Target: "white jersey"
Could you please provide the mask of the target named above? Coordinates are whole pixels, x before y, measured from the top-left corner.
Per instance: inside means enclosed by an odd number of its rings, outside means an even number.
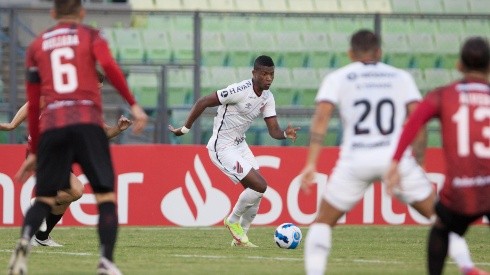
[[[337,105],[339,110],[343,129],[343,137],[339,159],[351,161],[387,163],[389,162],[396,148],[407,114],[407,104],[421,100],[421,95],[411,75],[407,72],[380,62],[373,64],[366,64],[359,62],[355,62],[333,72],[325,77],[316,96],[316,102],[327,101]],[[409,149],[405,154],[411,154]]]
[[[216,116],[214,118],[213,133],[207,145],[208,150],[218,151],[233,147],[245,141],[245,133],[249,128],[255,118],[262,114],[263,118],[276,116],[275,103],[273,95],[270,90],[264,90],[259,98],[254,91],[252,81],[250,79],[229,85],[228,87],[217,91],[216,94],[221,104],[218,108]]]

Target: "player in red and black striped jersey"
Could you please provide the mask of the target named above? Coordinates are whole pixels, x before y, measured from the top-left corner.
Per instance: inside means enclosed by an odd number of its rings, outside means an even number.
[[[441,274],[448,248],[448,232],[454,232],[460,235],[464,235],[471,223],[485,216],[490,220],[490,141],[489,137],[490,105],[490,48],[487,40],[480,37],[474,37],[466,40],[461,50],[458,68],[464,75],[463,79],[436,89],[428,94],[416,110],[410,117],[403,131],[390,169],[386,175],[388,186],[390,193],[399,183],[398,162],[417,131],[432,118],[438,118],[441,123],[441,129],[443,148],[447,168],[445,181],[436,206],[437,220],[432,227],[429,238],[428,251],[428,266],[430,274]],[[482,271],[468,273],[472,270],[462,270],[466,274],[489,274]]]
[[[78,163],[89,180],[98,205],[99,217],[98,228],[101,255],[97,273],[106,274],[121,274],[113,262],[113,252],[116,241],[118,221],[115,203],[114,182],[114,173],[109,148],[109,143],[103,130],[102,109],[102,102],[98,87],[97,62],[109,80],[131,107],[133,119],[133,131],[139,133],[144,129],[148,118],[142,109],[136,102],[127,85],[122,72],[112,56],[107,43],[99,31],[82,24],[85,12],[80,0],[55,0],[52,16],[58,21],[57,25],[40,34],[28,47],[26,58],[26,86],[28,103],[29,132],[32,138],[32,150],[16,175],[16,180],[25,181],[35,168],[36,172],[36,201],[26,214],[19,241],[12,255],[9,265],[9,274],[25,274],[27,270],[27,258],[30,240],[52,208],[56,203],[57,191],[68,187],[72,163]],[[41,96],[45,104],[42,117],[40,117],[40,100]]]

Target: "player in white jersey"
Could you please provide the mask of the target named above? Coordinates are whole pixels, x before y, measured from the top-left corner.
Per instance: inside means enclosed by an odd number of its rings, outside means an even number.
[[[274,62],[269,56],[259,56],[255,60],[251,79],[232,84],[225,88],[198,99],[192,108],[184,125],[176,129],[169,124],[169,129],[177,136],[185,134],[189,131],[195,121],[207,107],[219,106],[214,120],[213,133],[207,145],[208,152],[213,163],[235,183],[241,183],[245,189],[240,195],[230,215],[224,219],[224,223],[233,237],[232,246],[257,247],[248,240],[247,233],[250,226],[257,213],[263,194],[267,188],[267,182],[259,172],[259,166],[245,139],[245,134],[255,118],[261,115],[264,119],[271,137],[279,140],[289,138],[295,141],[297,128],[290,125],[283,131],[280,127],[276,115],[274,96],[269,89],[274,79]]]
[[[343,126],[343,139],[338,160],[323,194],[316,220],[311,225],[307,234],[305,245],[305,268],[308,275],[324,274],[331,245],[331,230],[336,224],[339,218],[355,206],[373,181],[380,180],[388,168],[405,120],[410,112],[414,110],[421,97],[413,79],[407,72],[379,62],[381,57],[380,40],[376,34],[367,30],[361,30],[352,35],[349,53],[352,63],[331,73],[323,80],[316,97],[316,108],[311,127],[309,152],[301,178],[302,188],[307,191],[314,180],[318,157],[328,127],[328,123],[336,105],[338,106]],[[396,194],[399,199],[409,204],[427,218],[433,218],[434,212],[435,192],[418,162],[422,162],[425,149],[425,132],[420,132],[417,141],[412,145],[417,159],[409,152],[405,154],[401,162],[402,180],[402,187]]]

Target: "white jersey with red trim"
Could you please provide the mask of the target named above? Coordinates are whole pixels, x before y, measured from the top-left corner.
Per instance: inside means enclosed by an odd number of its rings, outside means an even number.
[[[421,95],[411,75],[407,72],[383,63],[370,63],[354,62],[327,75],[322,82],[315,100],[317,102],[328,101],[338,106],[343,130],[340,159],[344,159],[365,162],[379,161],[388,163],[396,147],[405,120],[407,116],[407,104],[421,100]],[[407,149],[407,154],[412,153]]]
[[[263,118],[276,116],[275,103],[273,95],[270,90],[264,90],[259,97],[254,91],[252,81],[253,80],[249,79],[236,83],[232,84],[225,88],[217,91],[216,94],[221,104],[218,108],[217,113],[214,119],[213,129],[213,133],[207,145],[208,150],[218,151],[233,147],[245,141],[245,133],[249,128],[254,120],[261,114]]]

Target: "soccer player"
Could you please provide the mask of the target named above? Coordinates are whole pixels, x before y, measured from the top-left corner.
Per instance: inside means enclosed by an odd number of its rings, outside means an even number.
[[[379,61],[381,57],[380,38],[370,30],[359,30],[351,36],[349,55],[352,63],[331,73],[323,80],[315,100],[317,104],[310,131],[310,144],[306,163],[301,173],[302,188],[307,192],[314,179],[318,158],[331,116],[337,104],[343,124],[343,139],[340,149],[339,158],[326,186],[316,219],[310,226],[305,243],[305,264],[306,274],[324,274],[331,245],[332,229],[340,218],[357,204],[373,181],[380,180],[389,167],[390,161],[407,115],[415,109],[421,96],[412,77],[406,72],[383,63]],[[409,204],[429,220],[434,214],[433,204],[435,200],[435,193],[432,189],[431,185],[419,163],[423,160],[425,148],[425,131],[413,133],[418,137],[413,144],[413,155],[410,149],[403,156],[401,164],[403,174],[402,183],[403,189],[395,194],[402,201]]]
[[[130,106],[134,122],[133,132],[140,133],[146,125],[148,118],[131,93],[119,67],[113,58],[106,41],[97,30],[82,24],[85,12],[80,0],[55,0],[51,14],[58,23],[41,34],[28,46],[26,57],[26,87],[28,102],[28,111],[29,133],[32,139],[31,152],[14,177],[19,181],[25,181],[35,168],[36,176],[36,201],[26,213],[19,240],[12,254],[8,268],[8,274],[25,274],[27,270],[27,260],[31,239],[45,218],[56,204],[57,190],[69,188],[70,169],[73,163],[78,163],[87,177],[94,192],[99,214],[98,229],[101,256],[97,269],[98,274],[122,274],[113,262],[113,256],[118,226],[114,188],[114,173],[109,148],[109,143],[103,129],[102,102],[99,90],[96,63],[100,65],[108,79]],[[40,118],[40,100],[42,96],[45,106]]]
[[[400,174],[403,170],[401,160],[409,143],[413,138],[413,134],[432,118],[438,118],[441,123],[441,130],[444,154],[447,167],[445,181],[435,208],[437,218],[431,229],[428,244],[428,268],[429,274],[442,274],[445,260],[448,249],[448,236],[451,231],[463,237],[471,223],[485,216],[490,220],[490,150],[488,140],[488,128],[490,109],[490,48],[487,40],[481,37],[473,37],[466,40],[461,49],[457,69],[464,74],[462,79],[442,87],[437,88],[427,95],[416,110],[410,117],[403,130],[390,167],[386,175],[386,180],[389,194],[400,188]],[[469,265],[463,272],[467,274],[490,274]]]
[[[50,234],[54,227],[59,222],[71,203],[79,199],[83,195],[84,187],[83,185],[74,174],[70,174],[70,185],[68,189],[58,190],[56,198],[56,204],[41,225],[39,229],[31,241],[31,246],[43,246],[58,247],[63,246],[51,238]],[[28,103],[25,103],[17,112],[10,123],[0,123],[0,131],[11,131],[17,128],[27,117]],[[108,138],[112,138],[118,135],[132,124],[132,121],[122,115],[118,121],[117,125],[111,126],[104,123],[104,129]],[[29,154],[29,150],[31,147],[31,138],[28,136],[28,144],[27,155]],[[32,204],[35,200],[33,197]]]
[[[240,183],[244,188],[230,215],[224,219],[224,224],[229,230],[233,238],[232,246],[257,247],[248,240],[247,233],[251,224],[257,213],[262,198],[267,186],[267,182],[260,173],[258,164],[245,139],[245,133],[249,128],[255,118],[262,114],[271,137],[279,140],[289,138],[295,141],[297,128],[290,125],[284,130],[280,128],[276,115],[274,96],[269,89],[274,79],[274,61],[268,56],[261,55],[255,59],[252,78],[239,82],[200,98],[193,106],[184,125],[177,129],[170,125],[168,129],[178,136],[188,133],[194,122],[207,107],[219,106],[214,120],[213,133],[207,145],[209,156],[213,163],[235,183]]]

